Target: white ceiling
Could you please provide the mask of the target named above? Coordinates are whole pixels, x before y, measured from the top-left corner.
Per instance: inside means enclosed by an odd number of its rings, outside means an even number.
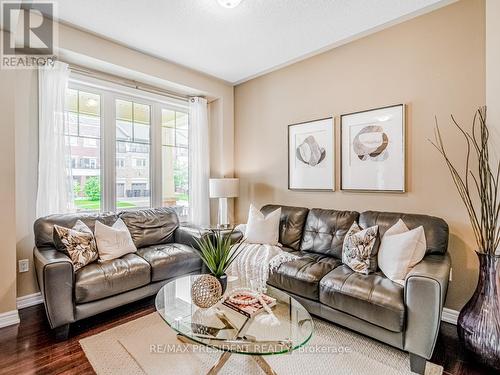
[[[239,83],[279,67],[323,51],[356,37],[448,4],[454,0],[243,0],[238,8],[228,9],[219,6],[216,0],[58,0],[58,14],[62,21],[141,51],[191,68],[233,83]]]

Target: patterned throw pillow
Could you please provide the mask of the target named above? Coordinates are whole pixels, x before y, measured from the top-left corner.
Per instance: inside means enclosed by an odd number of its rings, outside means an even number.
[[[95,262],[98,258],[98,252],[94,236],[90,228],[80,220],[78,220],[72,229],[66,228],[58,225],[54,225],[53,239],[57,249],[69,256],[73,263],[75,271],[90,263]]]
[[[373,253],[374,247],[377,237],[378,229],[378,225],[362,230],[356,222],[354,222],[347,233],[344,239],[342,257],[342,262],[348,266],[354,271],[359,273],[368,274],[375,271],[377,267],[376,258]]]

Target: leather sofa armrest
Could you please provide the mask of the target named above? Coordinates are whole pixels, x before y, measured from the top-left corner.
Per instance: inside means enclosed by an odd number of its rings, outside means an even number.
[[[45,248],[41,249],[34,247],[34,265],[40,290],[43,296],[48,320],[51,328],[56,328],[70,323],[75,320],[74,313],[74,302],[73,298],[74,284],[74,273],[73,264],[68,256],[60,252],[53,248]]]
[[[210,237],[212,241],[215,241],[214,237],[215,235],[213,231],[196,226],[180,226],[175,230],[174,235],[174,242],[187,245],[199,250],[196,240],[200,240],[202,237],[206,236]],[[233,244],[243,239],[244,235],[241,231],[235,229],[234,231],[229,230],[225,230],[220,233],[224,237],[231,234],[231,240]]]
[[[407,320],[405,336],[405,345],[404,349],[409,352],[427,359],[431,357],[434,349],[440,326],[442,311],[446,296],[451,265],[450,257],[447,253],[443,255],[428,255],[417,265],[413,269],[407,276],[405,282],[405,303],[407,311]]]
[[[237,229],[236,229],[231,233],[232,232],[223,233],[223,237],[224,235],[226,236],[230,234],[231,236],[231,243],[234,244],[243,240],[244,236],[244,233],[241,231]]]
[[[175,230],[174,235],[174,242],[190,246],[196,249],[200,249],[196,242],[196,240],[201,240],[204,236],[208,236],[210,233],[209,231],[196,226],[180,226]]]

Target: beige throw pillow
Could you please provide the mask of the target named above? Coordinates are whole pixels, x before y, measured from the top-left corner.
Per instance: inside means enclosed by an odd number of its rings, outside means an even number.
[[[251,204],[249,212],[248,219],[245,231],[245,242],[249,243],[273,245],[274,246],[278,245],[279,237],[279,228],[281,213],[281,208],[278,209],[270,213],[266,216],[252,205]]]
[[[426,249],[426,242],[424,228],[420,226],[410,231],[400,218],[397,223],[387,230],[381,240],[378,255],[378,264],[380,269],[388,278],[397,283],[403,285],[406,277],[413,267],[421,261],[425,255]]]
[[[133,241],[130,233],[125,223],[120,218],[110,227],[96,220],[95,230],[95,234],[99,256],[99,259],[103,261],[119,258],[129,253],[133,253],[137,251],[137,249]]]
[[[94,236],[90,228],[80,220],[78,220],[72,229],[63,227],[58,225],[54,225],[53,232],[53,239],[57,249],[67,255],[71,260],[76,271],[88,264],[93,262],[98,259],[98,252]]]

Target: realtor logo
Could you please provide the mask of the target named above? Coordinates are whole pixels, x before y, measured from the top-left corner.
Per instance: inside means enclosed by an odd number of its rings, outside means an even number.
[[[3,1],[1,6],[2,12],[2,22],[4,30],[2,33],[2,68],[30,68],[53,63],[54,59],[55,22],[53,21],[54,15],[54,3],[50,2],[28,3],[20,1]]]

